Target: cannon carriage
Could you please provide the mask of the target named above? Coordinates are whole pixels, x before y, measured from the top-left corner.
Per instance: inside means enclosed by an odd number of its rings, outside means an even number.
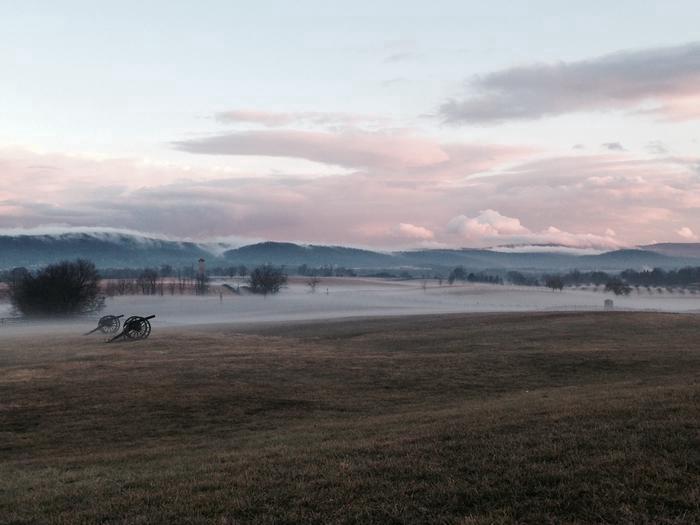
[[[90,335],[95,332],[99,331],[106,335],[113,334],[119,331],[121,324],[121,320],[124,316],[123,314],[118,316],[112,315],[108,315],[101,317],[98,321],[97,327],[90,331],[83,335]]]
[[[131,316],[124,321],[122,331],[107,341],[112,342],[122,339],[129,340],[144,340],[151,334],[151,328],[150,319],[157,317],[154,315],[144,317],[142,316]]]

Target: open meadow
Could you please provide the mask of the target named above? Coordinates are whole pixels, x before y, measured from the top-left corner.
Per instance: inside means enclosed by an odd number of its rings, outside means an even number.
[[[698,523],[700,519],[700,320],[696,315],[635,312],[518,312],[233,324],[156,327],[148,341],[106,345],[100,336],[85,337],[62,330],[54,337],[48,332],[10,331],[0,338],[0,524],[301,523]]]

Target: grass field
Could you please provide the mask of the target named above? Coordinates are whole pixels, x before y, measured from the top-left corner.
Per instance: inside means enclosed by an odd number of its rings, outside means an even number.
[[[0,523],[106,523],[113,524],[198,523],[230,524],[241,523],[699,523],[700,515],[700,317],[689,315],[630,313],[530,314],[481,314],[323,322],[240,328],[214,327],[156,330],[148,342],[106,345],[97,338],[41,335],[0,339]]]

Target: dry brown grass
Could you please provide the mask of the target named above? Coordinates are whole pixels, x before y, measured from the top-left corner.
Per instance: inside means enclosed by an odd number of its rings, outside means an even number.
[[[621,314],[514,314],[441,316],[309,323],[235,329],[157,330],[146,343],[106,345],[93,338],[60,336],[55,342],[46,336],[0,340],[0,523],[461,523],[700,523],[700,384],[699,319],[693,315]]]

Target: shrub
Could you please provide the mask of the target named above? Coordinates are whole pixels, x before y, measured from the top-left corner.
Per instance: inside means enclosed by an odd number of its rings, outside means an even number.
[[[607,292],[612,291],[616,295],[629,295],[632,289],[631,287],[619,279],[612,279],[605,285],[605,291]]]
[[[554,276],[549,276],[545,277],[545,286],[553,290],[557,290],[562,291],[564,286],[563,281],[561,277],[557,275],[552,275]]]
[[[104,305],[104,298],[99,296],[99,276],[94,264],[89,261],[79,259],[73,262],[65,261],[47,266],[34,274],[27,272],[17,278],[10,283],[10,295],[13,306],[25,316],[73,315],[100,310]]]
[[[458,266],[451,271],[448,277],[448,282],[451,286],[456,280],[462,281],[466,281],[468,277],[467,272],[464,267]]]
[[[281,287],[287,282],[287,276],[281,268],[276,268],[270,265],[258,266],[251,272],[249,280],[250,282],[250,289],[253,293],[265,295],[279,293]]]

